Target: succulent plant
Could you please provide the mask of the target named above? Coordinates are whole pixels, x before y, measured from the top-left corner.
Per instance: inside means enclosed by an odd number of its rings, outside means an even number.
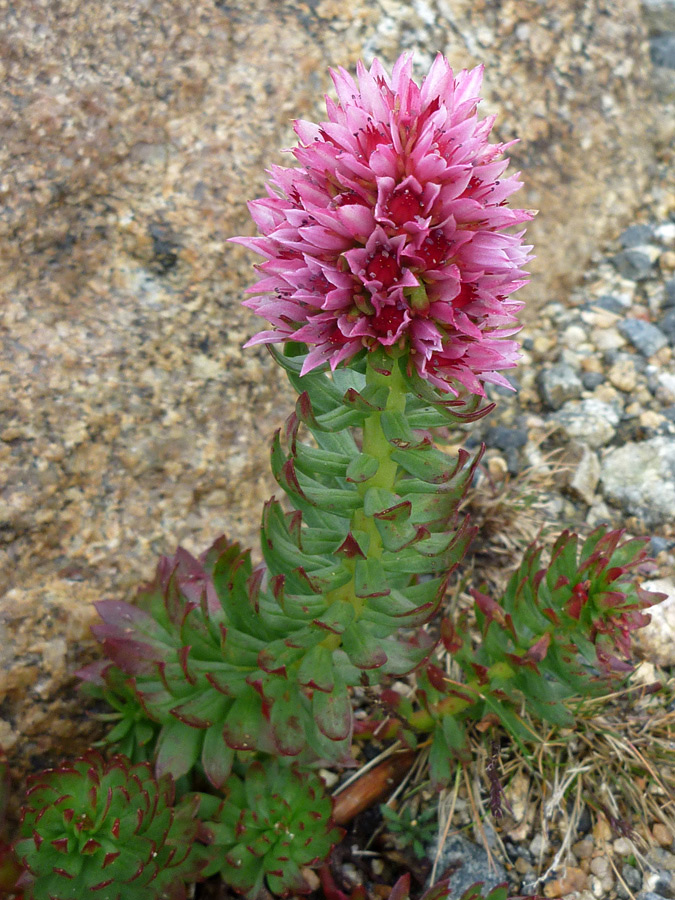
[[[213,860],[205,874],[212,874],[219,870],[225,882],[253,900],[260,894],[264,886],[275,894],[285,894],[292,891],[304,893],[310,890],[301,873],[301,868],[323,861],[343,834],[342,829],[334,827],[331,817],[332,801],[326,794],[322,780],[314,771],[274,760],[268,763],[257,761],[248,766],[243,779],[232,773],[224,787],[225,800],[220,801],[212,795],[201,795],[200,817],[205,822],[202,831],[209,844]]]
[[[178,900],[185,897],[185,882],[197,879],[206,862],[204,848],[194,843],[199,829],[196,798],[185,799],[175,806],[173,780],[167,775],[157,780],[147,763],[132,765],[124,757],[114,756],[107,761],[96,751],[90,751],[73,761],[31,777],[22,813],[15,853],[25,870],[19,882],[27,900],[82,900],[86,897],[109,900]]]
[[[553,544],[548,565],[541,566],[543,547],[533,545],[527,550],[520,567],[509,581],[503,597],[498,602],[478,591],[473,592],[477,622],[482,636],[477,646],[472,638],[466,615],[453,622],[446,618],[441,624],[441,639],[446,650],[463,671],[464,682],[452,682],[442,668],[431,661],[417,674],[417,698],[423,709],[415,709],[413,702],[388,689],[382,695],[401,720],[421,731],[434,732],[430,756],[431,781],[440,786],[449,779],[453,756],[465,759],[468,752],[464,723],[488,716],[498,719],[517,740],[532,738],[533,733],[518,713],[524,704],[533,717],[559,725],[572,726],[575,716],[566,701],[575,696],[598,696],[630,672],[630,633],[650,621],[644,610],[664,596],[643,590],[635,580],[634,570],[647,559],[644,539],[621,540],[625,532],[599,527],[583,541],[566,530]]]
[[[94,746],[106,746],[115,753],[127,757],[134,763],[152,760],[160,726],[149,718],[131,685],[130,679],[108,660],[99,660],[79,670],[76,674],[82,679],[81,689],[83,693],[91,699],[106,702],[112,711],[97,713],[96,717],[101,721],[111,723],[112,727],[103,740]]]
[[[276,435],[272,450],[272,469],[296,509],[287,514],[274,498],[264,506],[261,542],[265,565],[254,570],[248,552],[222,538],[198,560],[183,550],[161,560],[154,583],[140,593],[134,605],[106,600],[96,606],[104,622],[93,629],[114,667],[83,676],[105,680],[107,687],[133,687],[137,706],[118,693],[117,709],[123,715],[113,734],[129,743],[128,724],[138,720],[138,703],[149,720],[161,726],[157,742],[157,767],[178,777],[200,764],[215,788],[225,783],[236,751],[258,751],[292,757],[348,762],[353,724],[349,687],[412,671],[430,655],[435,644],[423,627],[440,605],[450,573],[462,557],[473,531],[456,511],[478,461],[462,451],[455,461],[433,448],[427,429],[471,420],[482,414],[477,400],[467,403],[436,396],[422,378],[383,358],[369,375],[356,370],[300,375],[304,353],[292,345],[280,359],[300,395],[283,437]],[[300,439],[305,428],[314,437],[316,446]],[[362,451],[358,447],[353,430],[363,429]]]

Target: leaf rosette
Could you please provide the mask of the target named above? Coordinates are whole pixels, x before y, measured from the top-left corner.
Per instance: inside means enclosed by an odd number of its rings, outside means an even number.
[[[335,827],[331,819],[332,803],[319,776],[312,771],[275,760],[271,763],[253,762],[247,769],[243,778],[233,773],[224,786],[225,799],[221,801],[211,795],[201,795],[200,817],[204,820],[203,832],[214,860],[209,867],[206,874],[220,873],[225,883],[243,893],[252,900],[260,895],[264,886],[274,894],[309,893],[310,889],[300,869],[323,861],[343,835],[342,829]]]
[[[203,848],[195,843],[199,828],[196,798],[184,799],[174,807],[174,785],[170,775],[155,779],[149,764],[130,765],[124,757],[114,756],[107,761],[96,751],[90,751],[82,757],[31,777],[21,817],[19,840],[15,843],[15,854],[25,869],[19,883],[27,900],[83,900],[86,896],[103,900],[180,900],[185,897],[185,883],[199,878],[206,862]]]

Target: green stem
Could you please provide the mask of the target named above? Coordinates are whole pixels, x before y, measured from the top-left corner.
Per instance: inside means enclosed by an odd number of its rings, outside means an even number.
[[[382,412],[374,412],[364,421],[362,451],[379,461],[378,469],[372,477],[358,486],[360,494],[363,498],[368,490],[374,487],[394,492],[398,473],[398,464],[391,459],[392,447],[385,435],[381,423]],[[387,375],[374,369],[368,360],[366,379],[368,385],[388,387],[389,391],[385,409],[391,412],[405,412],[407,389],[398,365],[393,360],[391,374]],[[365,515],[364,510],[357,510],[352,517],[351,527],[366,533],[369,537],[368,556],[372,558],[379,558],[382,553],[382,544],[379,532],[373,518]]]
[[[378,461],[378,468],[374,475],[366,481],[358,485],[359,494],[364,498],[368,490],[374,487],[394,492],[398,474],[398,464],[391,459],[392,446],[387,439],[382,428],[381,419],[382,413],[378,411],[370,414],[364,423],[363,430],[362,451]],[[391,361],[391,374],[386,374],[375,369],[368,357],[366,373],[366,384],[376,386],[386,386],[389,391],[385,409],[391,412],[405,412],[407,389],[396,360]],[[370,516],[366,516],[362,508],[355,511],[350,522],[350,530],[366,534],[368,539],[367,554],[369,558],[379,558],[382,554],[382,541],[374,519]],[[354,607],[358,619],[364,606],[364,599],[356,596],[354,588],[354,580],[353,575],[350,582],[327,596],[327,600],[348,600]],[[330,635],[322,643],[330,649],[334,649],[340,645],[339,635]],[[343,564],[353,569],[353,561],[345,560]]]

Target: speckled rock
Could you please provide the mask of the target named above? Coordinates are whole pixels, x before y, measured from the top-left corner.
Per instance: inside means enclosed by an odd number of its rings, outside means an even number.
[[[630,442],[607,453],[601,464],[601,478],[604,496],[622,508],[627,514],[639,516],[647,525],[657,525],[672,521],[675,504],[675,439],[666,437],[655,437],[639,443]]]
[[[594,398],[575,401],[568,401],[552,417],[560,426],[566,436],[571,439],[577,439],[583,441],[592,448],[596,449],[608,443],[613,436],[619,421],[619,416],[614,406]]]
[[[539,388],[543,401],[552,409],[559,409],[566,400],[576,399],[580,397],[583,385],[577,373],[573,367],[564,363],[560,363],[547,368],[543,369],[539,381]]]
[[[560,458],[562,484],[572,496],[589,505],[593,502],[600,474],[600,464],[597,454],[586,444],[581,441],[571,441],[564,451]]]
[[[502,865],[494,859],[490,862],[486,851],[483,847],[473,843],[462,835],[450,836],[444,843],[438,866],[438,871],[451,870],[450,883],[453,896],[459,896],[476,881],[483,881],[486,891],[507,880],[507,874]]]
[[[0,340],[0,534],[0,590],[10,591],[36,641],[47,641],[37,655],[19,643],[6,644],[0,683],[5,746],[29,760],[34,752],[47,753],[52,728],[17,738],[35,701],[30,688],[7,675],[35,662],[34,681],[53,690],[80,659],[62,646],[67,622],[44,633],[42,602],[46,584],[56,604],[88,605],[99,596],[130,597],[139,580],[150,576],[159,553],[172,551],[179,542],[198,552],[224,530],[247,543],[254,542],[262,501],[275,489],[268,468],[268,440],[290,407],[290,397],[263,350],[240,351],[256,325],[238,302],[252,278],[252,255],[225,242],[230,235],[252,230],[244,201],[262,193],[265,167],[285,160],[275,149],[292,143],[291,118],[319,116],[329,67],[379,55],[389,64],[403,48],[414,48],[420,73],[440,49],[457,68],[487,61],[484,113],[499,112],[499,139],[521,138],[511,153],[527,184],[519,202],[542,210],[532,229],[539,276],[528,297],[541,298],[557,284],[575,281],[599,240],[622,226],[643,195],[650,163],[649,64],[638,0],[625,0],[620,17],[604,15],[602,0],[506,0],[498,5],[470,0],[376,0],[231,0],[187,5],[179,0],[99,1],[0,5],[3,143],[0,149],[0,289],[3,301]]]

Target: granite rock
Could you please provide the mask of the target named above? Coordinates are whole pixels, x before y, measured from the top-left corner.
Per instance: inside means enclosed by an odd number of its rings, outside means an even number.
[[[551,418],[559,424],[566,437],[570,439],[577,439],[586,443],[589,447],[596,449],[608,443],[612,438],[619,421],[619,414],[613,405],[594,398],[589,398],[582,400],[572,400],[565,403]]]
[[[462,893],[473,884],[479,881],[484,883],[485,893],[507,880],[507,874],[502,865],[493,858],[491,862],[485,849],[469,840],[459,833],[448,838],[444,843],[438,865],[438,871],[443,872],[450,869],[452,873],[449,883],[453,896],[461,897]],[[436,858],[434,853],[431,858]]]
[[[539,387],[542,398],[548,407],[555,410],[559,409],[566,401],[580,398],[583,385],[576,370],[571,366],[564,363],[559,363],[548,368],[543,369],[539,381]]]
[[[138,582],[150,576],[159,553],[174,551],[177,542],[198,553],[223,531],[254,544],[262,501],[275,490],[268,468],[268,438],[290,409],[291,399],[263,350],[240,351],[257,324],[239,302],[252,277],[252,254],[226,243],[228,236],[253,230],[245,202],[262,193],[265,167],[285,160],[276,150],[292,143],[291,118],[320,116],[328,67],[378,55],[389,65],[402,49],[413,48],[420,73],[440,49],[459,68],[487,61],[484,113],[499,112],[498,139],[521,138],[511,154],[527,185],[518,202],[543,210],[530,231],[537,248],[537,283],[528,290],[532,305],[558,285],[574,283],[599,241],[627,223],[645,189],[651,154],[649,60],[638,0],[624,0],[621,17],[606,15],[603,0],[506,0],[498,5],[476,0],[385,0],[246,0],[193,4],[172,0],[103,0],[99,3],[63,2],[0,6],[0,119],[4,128],[0,158],[0,290],[4,299],[0,337],[0,462],[5,476],[0,490],[0,588],[26,616],[25,629],[42,643],[37,651],[13,639],[18,622],[9,619],[0,679],[5,749],[27,760],[68,745],[81,723],[75,717],[65,738],[45,717],[31,732],[36,690],[47,684],[51,699],[92,649],[84,630],[71,649],[63,648],[70,622],[60,617],[43,638],[45,591],[59,609],[72,603],[77,622],[89,622],[91,602],[103,595],[128,600]]]
[[[612,503],[619,506],[626,514],[638,516],[649,527],[671,522],[675,505],[675,438],[658,436],[638,443],[631,442],[609,451],[601,462],[601,478],[603,495]]]
[[[571,441],[565,448],[559,459],[561,469],[562,485],[573,497],[589,505],[593,503],[594,497],[600,474],[600,465],[597,454],[586,444],[581,441]]]

